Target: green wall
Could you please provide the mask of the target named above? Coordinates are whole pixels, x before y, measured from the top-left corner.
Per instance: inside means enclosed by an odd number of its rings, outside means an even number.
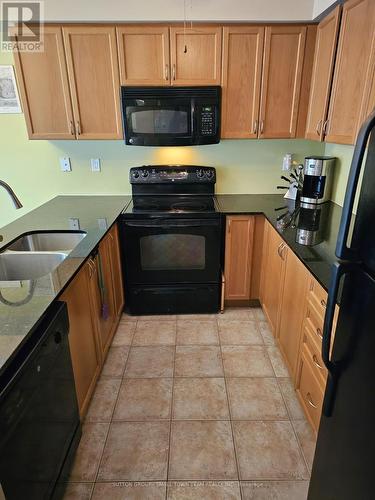
[[[354,149],[354,146],[333,144],[326,143],[324,153],[327,156],[332,156],[337,157],[335,168],[332,195],[332,200],[341,205],[343,205],[347,181]]]
[[[280,180],[282,159],[285,153],[293,153],[296,160],[301,162],[306,155],[333,154],[341,158],[336,173],[333,200],[342,204],[352,147],[327,145],[312,141],[298,140],[224,140],[219,144],[199,147],[159,148],[149,148],[125,146],[124,141],[28,141],[23,114],[15,115],[0,115],[0,177],[12,186],[24,205],[24,209],[18,210],[14,209],[7,194],[0,187],[0,228],[11,221],[59,194],[128,194],[130,190],[128,177],[129,167],[145,164],[170,163],[200,164],[215,166],[218,172],[217,192],[222,193],[277,193],[276,186]],[[70,156],[72,165],[72,173],[61,173],[59,166],[60,156]],[[90,158],[101,158],[102,168],[101,173],[91,173],[89,164]],[[11,55],[0,53],[0,64],[13,64]]]

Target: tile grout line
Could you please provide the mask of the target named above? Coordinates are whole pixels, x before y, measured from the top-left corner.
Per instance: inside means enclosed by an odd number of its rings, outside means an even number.
[[[241,484],[241,478],[239,462],[235,440],[233,425],[232,416],[229,398],[229,394],[227,384],[227,380],[226,373],[224,367],[224,362],[223,357],[221,339],[220,340],[219,322],[216,318],[218,332],[219,342],[220,357],[222,366],[225,389],[227,402],[230,421],[230,425],[234,452],[238,479],[239,490],[240,494],[240,498],[243,499]]]
[[[122,372],[121,380],[117,396],[111,414],[110,418],[107,432],[106,436],[100,457],[97,470],[95,476],[94,483],[93,481],[93,486],[89,500],[92,500],[93,495],[95,487],[98,477],[100,468],[102,464],[103,457],[105,448],[107,443],[110,430],[113,421],[113,417],[116,406],[120,395],[121,389],[122,384],[126,367],[129,357],[137,325],[139,319],[135,320],[135,325],[128,352],[124,365],[124,368]],[[117,332],[117,329],[113,337],[114,338]]]
[[[174,390],[175,378],[175,366],[176,362],[177,342],[177,317],[176,315],[175,326],[175,333],[174,356],[173,361],[172,384],[172,390],[170,407],[169,434],[168,446],[167,465],[167,475],[165,481],[166,485],[165,496],[165,500],[167,500],[168,496],[168,490],[169,472],[171,452],[172,429],[173,417]]]
[[[286,408],[290,423],[300,452],[304,462],[306,468],[308,473],[308,482],[310,479],[310,475],[311,475],[309,467],[298,436],[294,427],[293,420],[291,413],[287,404],[286,399],[284,395],[278,379],[276,376],[277,383],[284,403],[284,404]],[[279,377],[282,378],[286,378],[284,377]],[[293,383],[292,379],[291,380]],[[294,391],[294,386],[293,389]]]

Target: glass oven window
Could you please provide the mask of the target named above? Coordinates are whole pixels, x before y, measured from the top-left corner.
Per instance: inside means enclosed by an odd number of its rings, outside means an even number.
[[[163,134],[186,135],[190,134],[189,119],[190,114],[187,108],[162,109],[164,108],[156,109],[143,109],[138,107],[136,108],[130,108],[128,118],[130,117],[132,134]]]
[[[148,271],[183,270],[205,270],[205,237],[203,236],[188,234],[160,234],[155,235],[144,236],[140,238],[140,248],[141,264],[142,270]]]

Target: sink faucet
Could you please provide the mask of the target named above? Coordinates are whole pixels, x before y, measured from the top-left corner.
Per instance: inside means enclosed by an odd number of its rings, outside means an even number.
[[[5,182],[1,180],[0,181],[0,186],[2,186],[8,193],[12,199],[13,202],[16,209],[19,209],[23,207],[22,203],[20,201],[16,195],[11,187]]]

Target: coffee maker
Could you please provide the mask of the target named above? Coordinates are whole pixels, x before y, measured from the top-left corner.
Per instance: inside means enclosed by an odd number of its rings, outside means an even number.
[[[331,195],[332,185],[333,169],[336,157],[316,156],[305,157],[303,173],[303,181],[300,199],[302,203],[313,204],[320,204],[329,200]]]

